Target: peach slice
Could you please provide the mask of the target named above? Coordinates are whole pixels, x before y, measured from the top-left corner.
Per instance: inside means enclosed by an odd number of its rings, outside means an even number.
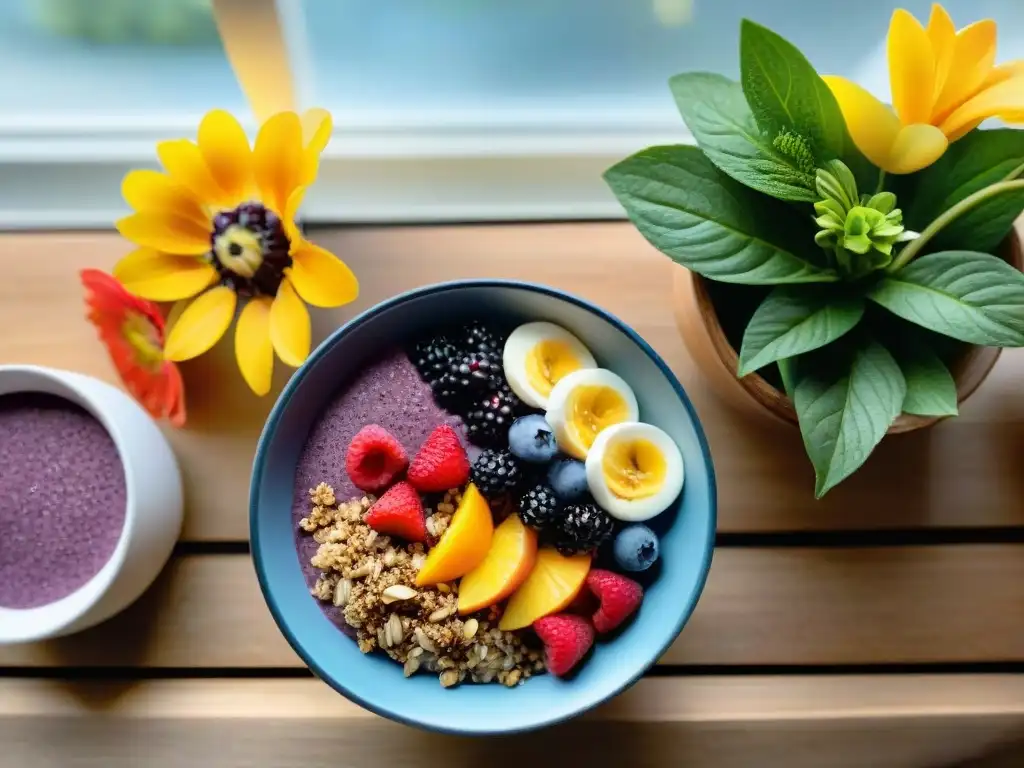
[[[448,527],[435,547],[431,549],[415,580],[418,586],[433,585],[460,577],[476,568],[485,558],[490,548],[494,530],[493,522],[488,503],[473,484],[468,484],[460,503]]]
[[[458,608],[460,613],[467,614],[496,604],[510,595],[523,583],[533,569],[537,555],[537,536],[535,531],[523,524],[518,515],[512,514],[495,529],[490,548],[483,562],[463,577],[459,584]]]
[[[570,604],[579,592],[591,567],[591,558],[589,554],[563,556],[556,549],[544,547],[538,551],[535,565],[526,580],[511,597],[499,623],[500,630],[515,630],[529,626],[538,619],[560,611]]]

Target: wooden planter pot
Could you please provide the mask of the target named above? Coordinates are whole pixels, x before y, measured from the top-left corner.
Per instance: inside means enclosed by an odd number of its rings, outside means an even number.
[[[673,302],[677,325],[690,354],[717,394],[729,404],[758,418],[783,421],[795,425],[798,421],[790,398],[756,373],[737,379],[738,353],[727,339],[707,290],[707,280],[681,266],[674,268]],[[962,403],[975,391],[989,374],[1001,352],[1001,347],[971,347],[952,364],[952,372],[957,386],[958,402]],[[930,426],[942,418],[901,414],[889,429],[889,434],[903,433]],[[1006,261],[1019,270],[1024,270],[1024,252],[1019,234],[1015,231],[1005,242],[1001,254]]]

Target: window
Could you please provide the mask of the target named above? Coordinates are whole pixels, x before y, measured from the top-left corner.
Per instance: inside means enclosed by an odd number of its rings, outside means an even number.
[[[890,9],[897,4],[924,18],[931,4],[926,0],[862,0],[855,13],[837,0],[554,0],[276,0],[302,101],[331,108],[337,124],[318,185],[308,201],[304,215],[315,221],[392,221],[604,217],[622,215],[599,177],[604,168],[626,154],[653,143],[687,141],[687,132],[675,109],[665,81],[676,72],[702,68],[737,76],[738,21],[744,16],[766,23],[801,47],[820,71],[852,75],[880,96],[888,94],[884,42]],[[0,227],[106,226],[122,212],[118,183],[126,168],[154,164],[153,143],[160,138],[193,134],[202,112],[217,105],[245,117],[247,108],[224,55],[207,0],[0,0]],[[1017,0],[945,0],[958,25],[989,15],[1000,23],[1000,61],[1024,56],[1024,4]]]

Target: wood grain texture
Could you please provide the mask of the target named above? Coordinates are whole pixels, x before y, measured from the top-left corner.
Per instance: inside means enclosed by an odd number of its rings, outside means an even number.
[[[984,766],[988,756],[1024,757],[1018,738],[1024,725],[1024,679],[1011,676],[908,676],[690,678],[648,680],[578,721],[531,735],[487,740],[428,734],[389,722],[361,710],[316,681],[155,681],[130,684],[0,680],[0,741],[9,764],[48,768],[136,768],[185,768],[199,764],[207,768],[350,768],[385,765],[424,768],[481,765],[510,768],[527,764],[560,768],[568,744],[579,764],[640,766],[713,765],[718,768],[907,768],[913,766]]]
[[[692,364],[677,333],[671,306],[671,264],[625,223],[590,223],[333,229],[313,232],[313,238],[348,261],[362,280],[362,296],[352,307],[314,311],[314,339],[318,340],[359,311],[395,293],[432,282],[458,278],[487,276],[541,281],[591,299],[630,323],[659,351],[678,374],[699,411],[712,447],[719,481],[719,526],[721,531],[1017,526],[1024,525],[1024,472],[1020,471],[1024,431],[1024,400],[1019,383],[1024,373],[1024,350],[1007,350],[981,390],[966,404],[960,417],[928,430],[887,440],[859,473],[820,501],[813,499],[813,474],[796,430],[783,425],[756,425],[722,404]],[[127,248],[115,234],[0,235],[0,326],[10,330],[0,336],[0,363],[29,362],[79,370],[113,381],[113,372],[91,328],[84,322],[77,270],[88,265],[108,269]],[[185,540],[239,540],[247,538],[246,497],[254,445],[274,395],[259,400],[243,387],[226,342],[209,354],[184,365],[190,412],[189,428],[170,435],[184,472],[187,498]],[[279,363],[274,393],[287,378]]]
[[[1024,546],[960,546],[863,549],[718,549],[708,583],[694,616],[661,662],[680,665],[771,665],[1007,661],[1024,661]],[[301,666],[301,662],[278,631],[264,603],[247,556],[178,557],[146,598],[104,625],[75,636],[48,643],[0,648],[0,667],[109,666],[236,668]]]

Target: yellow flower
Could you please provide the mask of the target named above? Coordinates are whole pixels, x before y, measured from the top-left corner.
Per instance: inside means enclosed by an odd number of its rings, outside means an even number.
[[[958,31],[943,6],[935,3],[926,29],[907,10],[897,9],[892,16],[887,43],[893,110],[851,81],[835,76],[824,77],[840,105],[853,141],[869,160],[887,172],[898,174],[912,173],[931,164],[945,152],[946,148],[988,118],[997,117],[1009,123],[1024,123],[1024,60],[995,66],[997,24],[991,20],[979,21]]]
[[[270,390],[275,351],[283,362],[296,368],[308,357],[311,341],[310,319],[305,304],[335,308],[357,297],[359,284],[350,269],[334,255],[304,239],[293,222],[306,188],[315,181],[321,153],[332,130],[330,114],[317,108],[300,115],[284,111],[269,118],[260,129],[253,148],[237,120],[225,111],[213,110],[200,123],[197,143],[184,138],[159,143],[156,150],[165,171],[137,170],[127,173],[121,191],[135,213],[117,222],[119,232],[139,247],[116,264],[113,275],[134,295],[157,302],[191,299],[168,334],[163,354],[169,361],[184,361],[208,351],[228,331],[240,299],[247,300],[238,317],[234,342],[236,359],[244,379],[253,391],[262,396]]]

